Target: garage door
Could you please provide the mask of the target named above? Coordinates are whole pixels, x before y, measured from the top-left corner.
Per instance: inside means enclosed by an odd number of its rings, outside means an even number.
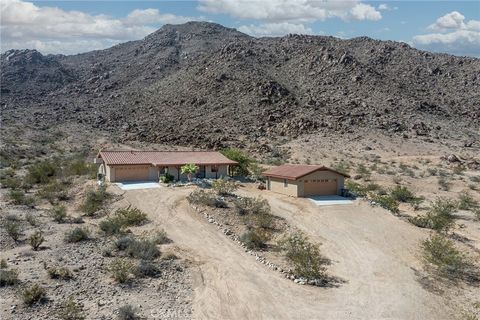
[[[124,166],[120,167],[116,167],[115,170],[115,180],[120,182],[121,181],[144,181],[148,180],[149,174],[149,166]]]
[[[321,179],[319,180],[304,180],[304,196],[325,195],[337,195],[337,179]]]

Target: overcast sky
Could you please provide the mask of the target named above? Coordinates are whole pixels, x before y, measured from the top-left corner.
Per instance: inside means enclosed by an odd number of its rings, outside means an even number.
[[[291,33],[321,35],[330,35],[343,38],[367,36],[377,39],[402,41],[421,49],[439,52],[480,57],[480,1],[371,1],[349,0],[209,0],[187,1],[42,1],[0,0],[1,22],[1,50],[30,48],[45,53],[71,54],[109,47],[120,42],[140,39],[159,28],[164,24],[177,24],[197,20],[216,22],[254,36],[280,36]]]

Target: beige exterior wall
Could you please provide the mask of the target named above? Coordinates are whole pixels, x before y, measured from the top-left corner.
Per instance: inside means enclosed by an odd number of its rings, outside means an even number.
[[[337,194],[340,194],[340,190],[344,187],[344,176],[331,171],[316,171],[297,180],[299,183],[299,190],[298,195],[303,197],[304,193],[304,180],[311,180],[332,179],[336,179],[337,181]]]
[[[208,178],[214,179],[228,176],[228,165],[219,165],[217,173],[211,171],[211,166],[207,165],[209,166],[205,166],[205,177]],[[105,175],[105,180],[109,182],[116,182],[116,176],[115,171],[119,166],[110,166],[103,164],[98,167],[98,173],[101,173]],[[150,166],[148,170],[148,180],[154,181],[158,181],[159,175],[159,167],[155,166]],[[179,170],[176,166],[168,166],[168,173],[172,175],[176,181],[178,176]],[[189,178],[184,174],[179,174],[180,180],[186,180]],[[131,167],[130,165],[126,167]]]
[[[341,189],[344,188],[344,176],[330,171],[316,171],[297,180],[287,180],[288,184],[286,188],[284,185],[284,179],[280,178],[268,177],[267,188],[271,191],[287,195],[296,197],[300,197],[304,196],[304,181],[307,180],[337,179],[337,194],[340,194]]]
[[[298,195],[299,186],[297,181],[291,180],[287,180],[287,186],[285,186],[285,182],[284,179],[271,177],[268,177],[267,188],[271,191],[284,194],[287,195],[297,197]]]

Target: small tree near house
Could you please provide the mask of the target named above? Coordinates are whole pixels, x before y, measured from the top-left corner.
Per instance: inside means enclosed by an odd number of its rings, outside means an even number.
[[[181,172],[182,174],[186,174],[189,181],[193,180],[192,179],[193,174],[197,172],[199,168],[197,165],[193,164],[185,164],[185,165],[181,167]]]

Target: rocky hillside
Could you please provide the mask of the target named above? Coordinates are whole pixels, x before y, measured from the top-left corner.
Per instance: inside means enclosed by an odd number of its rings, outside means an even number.
[[[347,134],[369,132],[390,135],[401,135],[406,138],[427,137],[431,139],[452,138],[467,142],[479,139],[480,115],[480,60],[419,51],[403,43],[373,40],[365,37],[346,40],[331,37],[291,35],[279,38],[254,38],[217,24],[201,22],[191,22],[181,25],[167,25],[142,40],[124,43],[108,49],[70,56],[54,55],[45,56],[33,50],[11,50],[1,55],[1,71],[2,113],[4,127],[21,122],[36,127],[54,126],[59,123],[80,123],[94,130],[104,131],[120,139],[216,148],[232,145],[251,147],[260,151],[268,151],[271,145],[307,134]]]

